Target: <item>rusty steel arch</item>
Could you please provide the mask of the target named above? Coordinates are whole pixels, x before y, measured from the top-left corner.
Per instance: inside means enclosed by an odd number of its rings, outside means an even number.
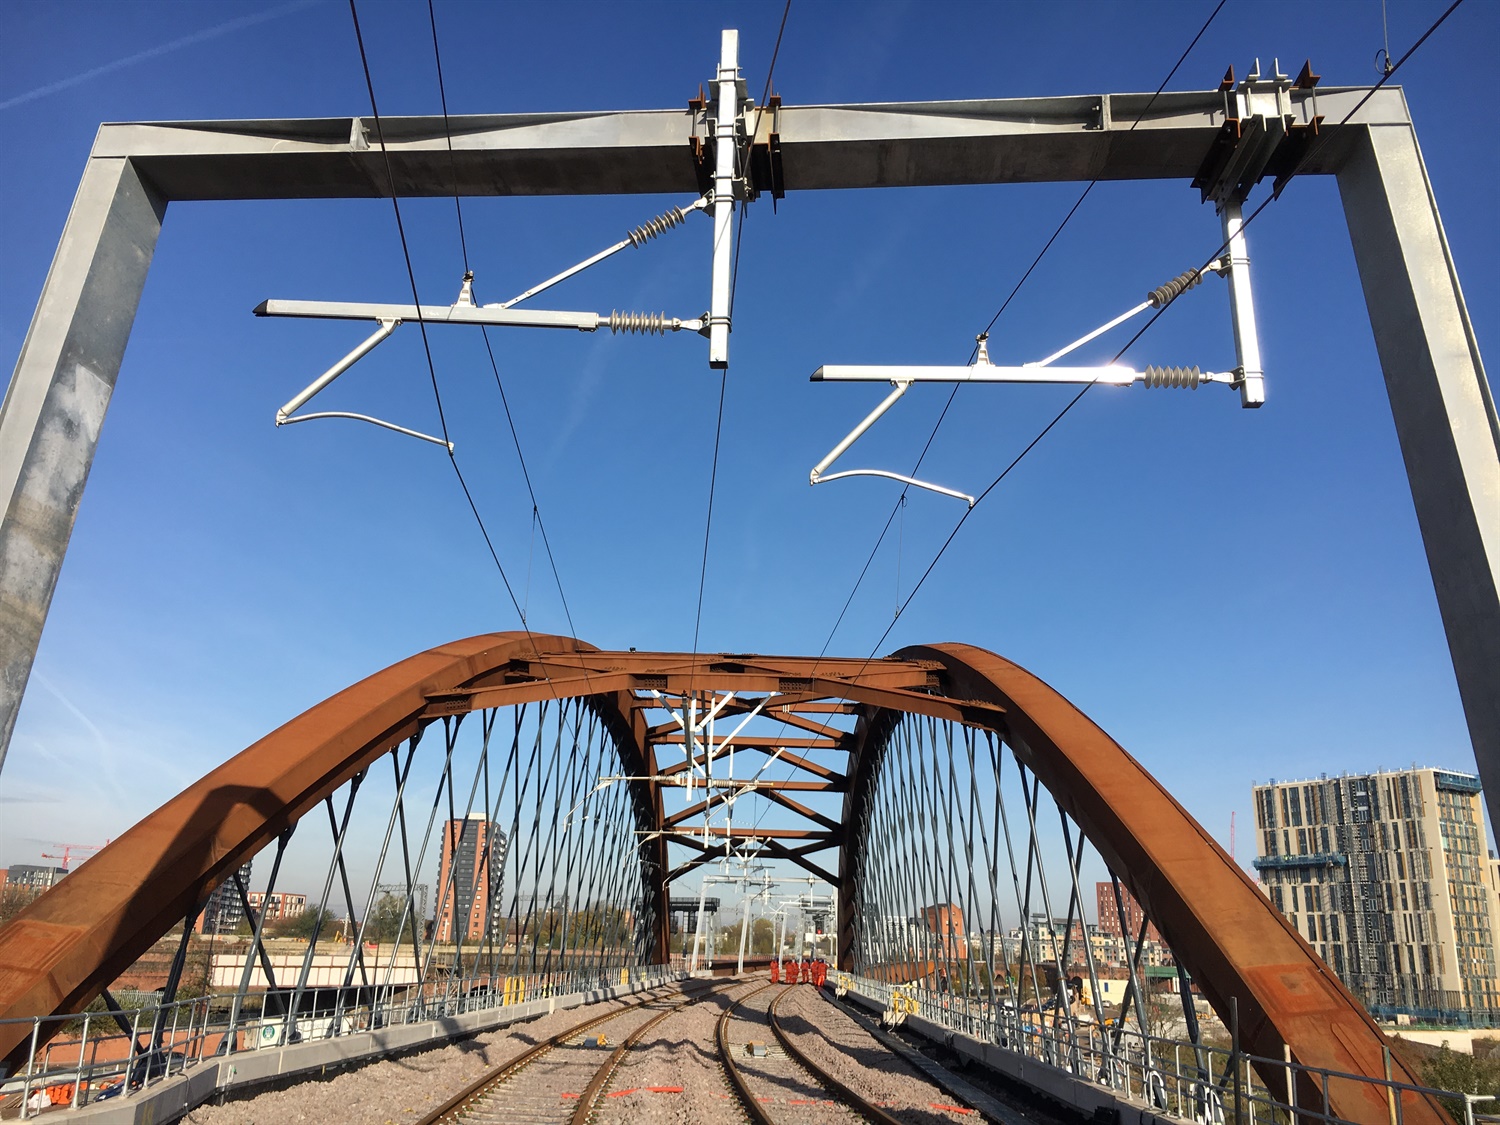
[[[376,673],[316,705],[236,755],[140,821],[0,929],[0,1019],[80,1011],[211,891],[309,810],[390,749],[440,717],[468,712],[468,694],[502,684],[540,650],[565,655],[592,648],[568,637],[503,632],[473,637],[430,649]],[[632,773],[644,773],[628,721],[601,695],[594,698]],[[555,685],[530,678],[507,691],[509,702],[556,698]],[[0,1058],[13,1064],[27,1037],[16,1024],[0,1025]],[[637,785],[634,794],[643,816],[650,816],[650,794]]]
[[[1000,721],[983,724],[1009,743],[1128,888],[1225,1023],[1235,1002],[1242,1050],[1264,1058],[1279,1059],[1288,1048],[1294,1061],[1311,1068],[1378,1078],[1389,1064],[1394,1081],[1423,1085],[1402,1059],[1388,1053],[1386,1038],[1365,1009],[1238,864],[1138,761],[1058,691],[1015,663],[974,645],[943,644],[904,648],[895,657],[940,663],[942,690],[951,697],[994,707]],[[866,848],[857,834],[879,772],[891,715],[870,715],[857,759],[850,762],[844,821],[855,829],[841,862],[839,913],[840,967],[848,967]],[[1341,1119],[1380,1125],[1395,1112],[1384,1088],[1335,1078],[1328,1083],[1326,1111]],[[1449,1119],[1431,1098],[1421,1097],[1404,1107],[1404,1121],[1445,1122]],[[1299,1080],[1298,1104],[1322,1105],[1325,1092],[1304,1072]]]
[[[625,766],[639,823],[650,828],[638,848],[643,869],[654,870],[655,959],[666,958],[667,887],[717,851],[673,829],[695,810],[665,815],[662,788],[682,766],[659,766],[656,749],[673,741],[668,725],[651,727],[645,715],[661,692],[777,693],[779,718],[807,738],[762,740],[769,746],[847,751],[847,766],[841,774],[788,751],[784,758],[813,779],[765,787],[771,801],[808,819],[810,830],[736,829],[778,857],[825,876],[838,887],[840,964],[849,968],[866,855],[865,806],[878,781],[889,735],[902,716],[917,715],[993,732],[1015,749],[1146,910],[1221,1016],[1237,1001],[1242,1045],[1248,1052],[1276,1060],[1286,1047],[1300,1064],[1378,1078],[1384,1071],[1384,1038],[1371,1018],[1243,871],[1141,765],[1057,691],[1015,664],[977,647],[955,644],[911,647],[877,660],[603,651],[567,637],[500,632],[453,642],[402,661],[327,699],[239,754],[151,814],[0,930],[0,1019],[77,1011],[254,853],[384,752],[444,716],[547,699],[586,699],[608,728]],[[1328,1109],[1340,1118],[1375,1125],[1388,1119],[1385,1094],[1370,1085],[1333,1081]],[[802,790],[842,795],[843,816],[835,822],[788,795]],[[1443,1122],[1440,1109],[1424,1097],[1403,1111],[1411,1125]],[[25,1049],[18,1025],[0,1025],[0,1058]],[[697,849],[698,857],[671,870],[667,863],[668,840]],[[852,729],[835,728],[803,711],[852,716]],[[837,874],[811,857],[837,849]],[[1392,1060],[1396,1080],[1417,1083],[1400,1059]],[[1302,1105],[1321,1103],[1321,1092],[1307,1089]],[[743,698],[725,713],[750,710]]]

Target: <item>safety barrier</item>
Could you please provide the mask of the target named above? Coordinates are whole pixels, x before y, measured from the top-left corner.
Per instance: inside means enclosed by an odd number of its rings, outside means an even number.
[[[885,1016],[900,1012],[898,1023],[1017,1078],[1051,1096],[1091,1112],[1104,1102],[1065,1088],[1080,1083],[1153,1115],[1208,1125],[1284,1125],[1289,1121],[1346,1125],[1347,1120],[1326,1110],[1340,1083],[1354,1084],[1386,1106],[1390,1125],[1403,1125],[1406,1111],[1420,1099],[1438,1098],[1465,1125],[1500,1121],[1500,1117],[1475,1112],[1475,1105],[1493,1099],[1388,1079],[1303,1065],[1288,1055],[1280,1059],[1259,1057],[1241,1050],[1232,1026],[1227,1045],[1144,1034],[1134,1027],[1103,1026],[1063,1009],[1018,1012],[1007,1001],[958,996],[914,985],[897,985],[840,973],[836,989],[862,999],[866,1007]]]
[[[458,1026],[462,1035],[474,1021],[454,1019],[479,1013],[548,1006],[546,1002],[573,1001],[592,991],[637,990],[677,979],[683,974],[666,966],[646,966],[608,974],[573,972],[508,977],[462,995],[416,995],[416,989],[390,989],[369,1003],[290,1011],[294,988],[262,993],[259,1012],[233,1006],[232,997],[200,997],[164,1005],[8,1022],[29,1024],[31,1047],[24,1066],[0,1083],[0,1116],[18,1108],[23,1119],[52,1106],[82,1107],[113,1098],[134,1099],[147,1090],[206,1063],[285,1047],[427,1025]],[[372,1054],[408,1047],[428,1037],[388,1034],[371,1037]],[[526,1018],[538,1012],[516,1012],[516,1018]],[[68,1024],[54,1032],[47,1025]]]

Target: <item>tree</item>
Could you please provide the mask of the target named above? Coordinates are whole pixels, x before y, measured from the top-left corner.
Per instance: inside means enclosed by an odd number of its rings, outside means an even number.
[[[761,918],[754,921],[751,929],[750,942],[751,951],[756,954],[763,955],[769,955],[775,952],[776,928],[773,922],[765,918]]]
[[[391,892],[384,892],[369,907],[364,933],[365,940],[378,943],[393,943],[403,938],[409,938],[412,932],[412,919],[405,918],[404,933],[402,923],[406,913],[406,901]]]
[[[0,883],[0,926],[3,926],[40,896],[42,889],[23,884],[7,883]]]
[[[330,939],[337,930],[340,919],[330,911],[311,908],[289,919],[281,919],[268,923],[265,931],[273,937],[287,937],[311,940],[316,930],[320,939]]]
[[[1420,1069],[1422,1081],[1432,1088],[1462,1093],[1489,1095],[1500,1095],[1500,1063],[1490,1058],[1480,1058],[1451,1050],[1445,1042],[1438,1052],[1424,1061]],[[1458,1121],[1465,1120],[1464,1103],[1457,1099],[1440,1099],[1451,1116]]]

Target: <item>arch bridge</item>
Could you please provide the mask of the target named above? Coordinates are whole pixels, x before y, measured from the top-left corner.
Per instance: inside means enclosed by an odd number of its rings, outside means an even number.
[[[245,1049],[234,1028],[259,1004],[258,1028],[277,1022],[285,1039],[342,1032],[344,1017],[391,997],[427,1010],[524,989],[569,989],[674,958],[670,902],[707,865],[792,869],[834,889],[838,969],[878,991],[900,989],[949,1026],[1116,1087],[1164,1025],[1200,1037],[1192,1004],[1175,1020],[1150,1002],[1143,960],[1148,924],[1125,919],[1131,898],[1236,1041],[1229,1067],[1202,1066],[1203,1090],[1258,1078],[1296,1106],[1352,1122],[1445,1121],[1437,1103],[1362,1080],[1384,1077],[1417,1084],[1365,1011],[1241,869],[1139,763],[1057,691],[1015,663],[969,644],[916,645],[879,660],[601,650],[569,637],[500,632],[452,642],[391,665],[297,716],[162,805],[0,930],[0,1022],[0,1050],[11,1073],[61,1024],[41,1019],[84,1010],[154,944],[225,896],[253,918],[244,866],[256,857],[268,900],[297,871],[319,916],[304,953],[274,955],[264,922],[210,963],[210,984],[231,1007],[223,1051]],[[1084,874],[1105,869],[1112,886],[1127,980],[1107,1010],[1104,954],[1086,936]],[[181,982],[191,926],[184,926],[165,1000]],[[1020,946],[1008,949],[1001,935],[1019,921]],[[1080,1064],[1084,1027],[1097,1050]],[[351,919],[353,934],[332,933],[337,916]]]

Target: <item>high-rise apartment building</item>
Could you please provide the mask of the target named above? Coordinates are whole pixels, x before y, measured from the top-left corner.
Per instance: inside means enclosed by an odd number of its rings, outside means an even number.
[[[488,821],[483,814],[472,814],[465,819],[450,820],[445,824],[438,882],[438,916],[436,920],[435,938],[438,942],[479,941],[485,936],[487,914],[492,920],[490,931],[498,942],[504,940],[503,913],[503,870],[508,842],[497,824]]]
[[[194,923],[194,931],[201,934],[233,934],[247,920],[242,899],[232,873],[226,880],[211,892]],[[248,888],[251,875],[252,864],[248,861],[239,868],[238,873],[241,884]]]
[[[1344,982],[1378,1016],[1406,1014],[1435,1019],[1500,1013],[1496,941],[1500,934],[1500,901],[1492,889],[1479,779],[1472,775],[1430,768],[1415,769],[1254,786],[1258,858],[1254,862],[1265,892]]]
[[[1119,900],[1115,895],[1115,884],[1111,882],[1096,882],[1096,903],[1099,932],[1117,937],[1127,937],[1133,942],[1139,937],[1142,923],[1146,925],[1145,939],[1154,942],[1161,942],[1161,937],[1154,924],[1146,921],[1144,910],[1125,887],[1119,886]],[[1124,930],[1120,926],[1123,906]]]

